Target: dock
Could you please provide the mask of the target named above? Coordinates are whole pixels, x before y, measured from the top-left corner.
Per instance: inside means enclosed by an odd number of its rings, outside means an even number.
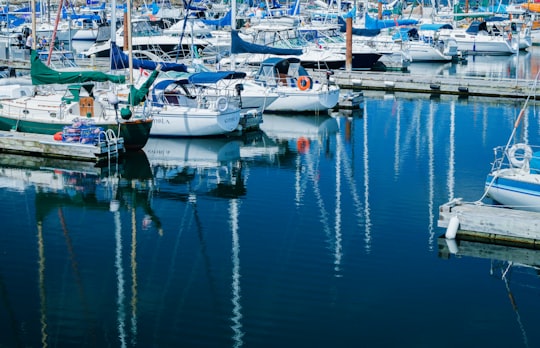
[[[53,135],[37,134],[20,132],[0,131],[0,152],[57,158],[85,161],[100,162],[121,156],[125,150],[122,138],[102,141],[95,145],[91,144],[57,141],[53,139]]]
[[[447,228],[447,234],[452,217],[457,217],[459,223],[457,230],[457,240],[461,237],[472,238],[489,242],[540,248],[540,212],[536,212],[506,208],[502,206],[487,205],[479,203],[466,203],[459,199],[455,199],[440,206],[439,211],[438,227]]]
[[[484,97],[524,99],[532,92],[531,99],[540,100],[540,95],[533,91],[535,85],[532,79],[493,78],[464,76],[430,75],[422,75],[405,72],[352,71],[335,70],[330,81],[343,89],[349,89],[354,91],[367,90],[372,90],[390,92],[400,92],[423,93],[434,95],[454,95],[462,97],[471,97],[475,96]],[[324,71],[315,70],[312,74],[316,78],[321,81],[326,78]]]

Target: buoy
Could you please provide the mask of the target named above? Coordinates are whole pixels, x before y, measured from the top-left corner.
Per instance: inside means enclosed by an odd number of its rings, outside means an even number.
[[[445,238],[450,239],[455,239],[456,235],[457,235],[457,231],[459,227],[459,222],[460,224],[458,217],[454,215],[450,220],[445,234]]]
[[[60,131],[56,133],[55,133],[53,137],[54,140],[57,141],[62,141],[63,139],[63,133],[64,132]]]

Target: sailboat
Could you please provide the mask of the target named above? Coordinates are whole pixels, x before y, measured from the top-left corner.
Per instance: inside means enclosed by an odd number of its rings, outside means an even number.
[[[114,101],[117,96],[110,94],[107,100],[95,97],[96,82],[108,82],[116,84],[125,82],[125,76],[113,75],[91,70],[87,71],[56,71],[46,66],[38,57],[36,51],[31,52],[31,75],[33,85],[40,86],[34,95],[0,101],[0,130],[13,131],[54,135],[59,132],[63,132],[65,128],[83,123],[90,123],[96,127],[101,127],[104,131],[111,129],[117,137],[123,137],[126,150],[139,150],[144,146],[150,134],[153,120],[149,117],[132,117],[132,112],[128,106],[120,108]],[[134,88],[129,100],[133,100],[133,105],[138,105],[140,101],[144,99],[148,87],[143,86],[139,89]],[[157,71],[154,75],[149,77],[147,82],[151,83],[157,76]],[[53,86],[63,85],[63,89],[54,90]]]
[[[527,99],[516,120],[510,137],[506,145],[494,148],[494,152],[495,158],[490,172],[487,176],[485,183],[485,193],[484,195],[507,207],[533,211],[540,211],[540,146],[531,145],[526,142],[520,142],[515,140],[517,131],[524,117],[527,110],[528,99]],[[535,87],[538,79],[539,74],[534,81]],[[535,91],[534,87],[531,91]]]
[[[31,53],[31,73],[32,85],[40,87],[35,89],[36,94],[13,99],[8,99],[0,101],[0,130],[54,135],[65,131],[69,128],[78,130],[75,134],[80,136],[82,125],[90,125],[99,130],[107,131],[111,130],[117,138],[123,138],[124,146],[127,150],[140,150],[146,143],[150,134],[153,120],[143,114],[139,115],[134,113],[134,108],[145,100],[150,86],[157,77],[159,70],[154,71],[139,89],[130,84],[127,103],[120,109],[115,88],[126,82],[125,76],[108,74],[99,71],[89,70],[54,70],[40,60],[36,50],[35,30],[32,30],[34,37]],[[106,98],[96,98],[97,91],[96,82],[105,82],[113,84],[108,90]],[[33,11],[33,25],[35,29],[35,11]]]

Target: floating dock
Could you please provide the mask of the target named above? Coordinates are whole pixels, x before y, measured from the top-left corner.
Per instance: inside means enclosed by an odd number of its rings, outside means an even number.
[[[531,79],[491,78],[464,76],[421,75],[404,72],[351,71],[335,70],[330,80],[342,89],[361,90],[374,90],[390,92],[401,92],[424,93],[439,95],[445,94],[463,97],[476,96],[502,98],[516,98],[520,99],[527,98],[532,92],[531,99],[540,100],[540,96],[533,90],[535,81]],[[322,82],[325,78],[325,71],[315,70],[311,74]]]
[[[456,199],[440,206],[439,213],[438,227],[448,228],[445,235],[452,234],[452,229],[457,228],[455,232],[458,237],[463,236],[480,240],[511,245],[519,245],[536,248],[540,248],[540,212],[535,212],[506,208],[501,206],[497,206],[472,203],[465,203],[460,199]]]
[[[122,137],[114,140],[100,141],[97,145],[70,142],[56,141],[53,139],[53,135],[48,135],[18,132],[0,131],[0,152],[21,154],[86,161],[100,162],[121,156],[125,151]]]

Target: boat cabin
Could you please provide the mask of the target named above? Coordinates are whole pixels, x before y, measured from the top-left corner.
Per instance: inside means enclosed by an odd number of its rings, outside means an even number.
[[[289,86],[293,87],[298,85],[298,80],[301,79],[310,81],[306,85],[310,89],[312,86],[312,81],[304,67],[302,68],[300,59],[296,58],[288,58],[272,57],[263,61],[260,66],[259,70],[255,76],[255,81],[271,87],[281,85]]]

